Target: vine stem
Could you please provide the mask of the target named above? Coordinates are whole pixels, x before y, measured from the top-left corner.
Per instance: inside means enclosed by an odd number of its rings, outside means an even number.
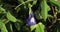
[[[52,25],[48,27],[51,28],[56,22],[57,18],[57,14],[56,13],[58,12],[54,12],[54,10],[53,6],[51,6],[54,16],[55,19],[53,20],[52,18]]]
[[[32,1],[34,0],[28,0],[30,1],[26,1],[22,3],[15,7],[16,10],[19,6],[20,6],[28,2]]]

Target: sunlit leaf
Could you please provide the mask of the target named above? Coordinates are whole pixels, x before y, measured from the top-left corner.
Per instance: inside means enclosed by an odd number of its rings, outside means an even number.
[[[44,32],[45,27],[43,23],[42,25],[41,21],[38,25],[37,23],[37,26],[35,32]]]
[[[34,0],[32,5],[35,5],[37,2],[37,0]]]
[[[37,25],[32,25],[34,26],[30,26],[32,32],[34,29],[35,29]]]
[[[50,0],[51,3],[59,7],[60,7],[60,1]]]
[[[5,9],[0,6],[0,13],[6,13]]]
[[[2,22],[0,22],[0,26],[1,32],[8,32],[4,23]]]
[[[46,1],[44,0],[43,0],[41,4],[41,14],[45,22],[48,16],[48,12],[50,9],[50,7],[48,6]]]
[[[13,21],[11,22],[16,22],[18,20],[9,12],[7,12],[7,16],[6,14],[8,20]]]

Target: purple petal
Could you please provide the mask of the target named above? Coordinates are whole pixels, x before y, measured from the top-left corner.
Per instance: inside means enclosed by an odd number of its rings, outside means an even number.
[[[30,26],[37,24],[36,23],[36,21],[34,17],[33,13],[29,13],[29,16],[27,20],[27,24]]]

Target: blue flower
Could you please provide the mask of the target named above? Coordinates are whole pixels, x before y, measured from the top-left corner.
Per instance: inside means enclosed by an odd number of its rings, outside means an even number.
[[[36,18],[35,20],[34,15],[31,11],[31,13],[29,13],[29,16],[27,20],[27,24],[30,26],[37,24],[36,23]]]

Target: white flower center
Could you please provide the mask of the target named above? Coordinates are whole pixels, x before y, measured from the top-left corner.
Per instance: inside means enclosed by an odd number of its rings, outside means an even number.
[[[30,21],[33,22],[35,21],[34,17],[32,17]]]

